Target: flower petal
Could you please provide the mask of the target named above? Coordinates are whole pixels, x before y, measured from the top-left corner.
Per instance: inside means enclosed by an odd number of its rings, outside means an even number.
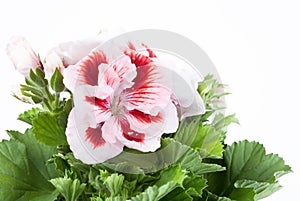
[[[128,110],[132,110],[136,109],[149,114],[153,114],[159,108],[164,108],[167,104],[170,99],[171,93],[168,89],[159,84],[161,77],[157,74],[155,70],[156,70],[155,66],[142,66],[137,68],[137,77],[133,80],[134,84],[132,87],[126,90],[126,96],[127,104],[126,106]]]
[[[162,85],[168,87],[172,93],[172,97],[174,102],[178,108],[179,116],[181,120],[186,117],[191,116],[202,114],[205,112],[205,107],[202,99],[197,91],[198,83],[203,80],[202,76],[194,70],[186,63],[172,55],[168,55],[162,53],[158,54],[158,58],[154,61],[155,65],[159,66],[158,71],[164,78],[160,80]]]
[[[137,67],[149,65],[152,61],[149,57],[137,52],[138,51],[130,50],[125,50],[124,53],[126,55],[130,58],[131,62],[132,63],[136,65]]]
[[[126,116],[125,116],[129,123],[132,130],[145,134],[145,139],[156,137],[160,136],[165,133],[171,133],[176,132],[176,131],[178,127],[178,121],[177,112],[176,108],[172,102],[170,101],[168,105],[163,109],[155,116],[149,115],[136,110],[131,111],[130,110]]]
[[[85,163],[89,164],[93,164],[100,163],[112,158],[121,153],[123,149],[123,145],[117,142],[115,143],[109,143],[104,140],[102,136],[102,132],[100,128],[101,126],[95,128],[90,126],[85,120],[85,115],[81,113],[78,113],[74,108],[69,115],[68,123],[66,131],[67,139],[71,149],[75,157]]]
[[[110,94],[113,92],[111,88],[103,86],[96,86],[85,85],[77,87],[73,94],[73,98],[74,106],[77,110],[83,114],[89,114],[89,118],[85,121],[88,121],[90,125],[96,126],[97,124],[106,120],[111,116],[111,113],[109,109],[109,104],[107,98],[109,98]]]
[[[106,120],[102,128],[102,135],[105,140],[110,143],[116,143],[117,140],[116,135],[121,132],[120,129],[121,129],[117,121],[119,121],[113,116]]]
[[[45,76],[49,81],[56,69],[57,67],[63,76],[63,72],[65,67],[61,58],[54,52],[53,52],[49,54],[48,54],[46,58],[44,60],[44,68]]]
[[[98,85],[99,65],[107,63],[105,54],[101,51],[94,51],[84,58],[78,63],[76,65],[70,66],[65,70],[64,75],[64,83],[67,88],[73,92],[76,86],[81,85],[87,85],[96,86]]]
[[[28,41],[23,37],[17,36],[15,36],[10,39],[6,49],[7,53],[14,65],[16,70],[17,70],[23,75],[28,78],[30,70],[31,69],[35,69],[38,67],[43,68],[41,61],[31,47]]]
[[[84,40],[72,41],[64,43],[59,44],[58,46],[49,51],[49,54],[53,53],[53,52],[57,54],[64,62],[66,66],[75,64],[87,55],[96,47],[102,43],[104,41],[102,36],[98,36],[96,37],[92,37]]]
[[[137,132],[131,129],[130,126],[129,122],[125,119],[120,118],[118,122],[119,126],[121,127],[121,131],[119,131],[116,135],[119,141],[123,144],[129,148],[135,149],[144,152],[153,152],[159,148],[160,146],[160,135],[159,137],[145,138],[145,134]]]

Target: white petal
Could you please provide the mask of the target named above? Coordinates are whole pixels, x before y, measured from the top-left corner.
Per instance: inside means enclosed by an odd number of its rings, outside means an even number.
[[[41,62],[36,54],[32,49],[28,41],[24,38],[19,36],[15,36],[10,39],[6,49],[7,53],[14,65],[16,70],[17,70],[23,75],[26,77],[30,76],[29,75],[30,69],[36,69],[36,67],[41,66]]]
[[[75,64],[80,60],[87,55],[96,47],[103,42],[103,41],[102,37],[98,36],[94,37],[83,40],[73,41],[62,43],[56,47],[49,51],[54,52],[64,61],[66,65],[71,65]]]
[[[116,143],[117,140],[116,135],[121,132],[121,130],[116,118],[115,117],[111,117],[107,120],[106,120],[102,128],[102,135],[105,140],[110,143]]]
[[[161,80],[163,85],[169,88],[173,93],[172,95],[175,100],[173,100],[177,103],[180,120],[188,116],[203,114],[205,111],[204,105],[202,99],[197,91],[198,83],[203,80],[202,76],[200,75],[194,70],[186,63],[179,59],[173,56],[163,54],[159,54],[156,61],[156,65],[160,66],[159,73],[165,78]]]
[[[104,142],[101,146],[96,147],[86,139],[85,133],[87,129],[91,126],[84,120],[85,114],[79,113],[73,109],[69,116],[68,123],[66,131],[67,139],[71,149],[74,154],[75,158],[76,158],[88,164],[94,164],[103,162],[107,160],[116,156],[121,153],[123,149],[123,145],[117,142],[113,143]]]
[[[62,60],[55,52],[51,52],[53,53],[48,54],[44,60],[44,70],[46,79],[48,79],[49,80],[52,76],[56,69],[57,68],[61,73],[63,75],[64,68],[65,68]]]
[[[109,97],[112,92],[110,88],[98,86],[94,86],[84,85],[85,86],[81,86],[77,87],[73,94],[73,99],[74,105],[78,111],[79,111],[84,114],[89,114],[89,119],[88,119],[90,124],[94,125],[98,123],[106,121],[111,115],[111,113],[108,107],[101,107],[101,105],[98,105],[100,100],[101,100],[105,101],[102,103],[105,103],[107,97]]]

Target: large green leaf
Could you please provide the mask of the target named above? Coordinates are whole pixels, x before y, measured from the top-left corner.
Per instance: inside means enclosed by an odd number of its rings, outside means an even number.
[[[45,145],[38,143],[29,129],[24,135],[16,132],[11,132],[11,135],[15,137],[9,141],[1,141],[0,146],[0,197],[5,199],[6,201],[39,200],[51,201],[56,199],[57,194],[54,190],[54,188],[48,180],[57,175],[53,166],[49,165],[45,165],[47,161],[55,151]]]
[[[214,194],[222,196],[228,196],[233,193],[236,188],[253,188],[255,192],[259,194],[258,187],[252,186],[246,186],[250,183],[241,183],[241,181],[248,180],[258,182],[257,185],[260,183],[268,183],[272,185],[267,187],[261,190],[263,191],[267,189],[267,193],[272,193],[274,189],[278,189],[278,186],[273,184],[277,182],[276,179],[282,175],[291,171],[291,169],[289,166],[285,165],[283,159],[276,155],[272,154],[266,154],[265,149],[261,144],[255,142],[241,141],[243,142],[235,143],[225,149],[224,156],[224,161],[227,168],[226,172],[213,173],[208,176],[208,180],[209,188]],[[234,192],[234,198],[238,194],[240,190],[236,191],[238,192]]]
[[[164,138],[166,139],[162,139],[162,144],[161,148],[157,151],[153,153],[143,153],[135,151],[126,151],[122,153],[116,157],[110,160],[106,163],[103,164],[112,169],[116,167],[115,165],[126,162],[126,163],[144,170],[146,173],[159,171],[170,165],[174,165],[179,164],[182,168],[187,169],[198,175],[203,174],[210,172],[223,171],[224,168],[216,164],[211,164],[203,163],[197,151],[188,146],[169,138]],[[128,169],[118,170],[126,173],[130,173],[135,174],[134,169],[126,168]]]
[[[47,145],[54,146],[64,145],[67,144],[65,132],[65,128],[60,122],[60,115],[54,115],[50,113],[46,112],[41,112],[43,113],[39,113],[32,123],[33,127],[33,132],[38,140],[43,143]]]

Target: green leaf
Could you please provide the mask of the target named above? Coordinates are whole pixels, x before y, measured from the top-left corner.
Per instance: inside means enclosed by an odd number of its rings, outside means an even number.
[[[202,193],[203,189],[207,186],[206,183],[206,179],[205,179],[201,176],[193,176],[186,177],[183,183],[183,187],[179,187],[174,190],[167,195],[161,200],[166,201],[170,201],[168,200],[177,201],[190,201],[195,200],[192,198],[198,198],[202,197]]]
[[[33,127],[33,132],[38,140],[44,144],[52,146],[65,145],[67,144],[65,132],[65,128],[59,125],[59,115],[54,115],[50,113],[46,112],[42,112],[37,115],[37,116],[33,121],[32,123]]]
[[[233,200],[240,201],[255,201],[254,196],[255,198],[255,193],[253,189],[249,188],[237,188],[236,190],[236,187],[230,195],[229,198]]]
[[[160,172],[160,178],[156,181],[154,185],[158,186],[158,187],[162,186],[170,181],[176,181],[181,187],[183,183],[183,182],[186,177],[187,172],[182,169],[179,165],[175,165],[177,166],[171,166],[165,169]]]
[[[39,108],[33,108],[19,115],[18,120],[20,120],[29,124],[32,125],[32,122],[35,117],[37,117],[37,116],[41,111],[41,109]]]
[[[222,132],[222,133],[226,133],[227,131],[228,126],[233,123],[238,124],[239,124],[239,122],[235,115],[235,114],[230,115],[226,116],[224,114],[220,113],[218,113],[214,118],[211,124],[215,129]]]
[[[291,169],[289,166],[285,165],[283,159],[274,154],[270,154],[266,155],[265,148],[260,144],[256,142],[241,141],[241,142],[232,144],[231,146],[227,147],[224,153],[224,161],[227,168],[226,172],[210,174],[208,178],[209,186],[210,191],[217,195],[224,196],[229,196],[233,191],[236,185],[244,188],[245,186],[240,186],[235,183],[241,180],[250,180],[258,182],[275,183],[277,178],[291,171]],[[268,188],[268,192],[272,192],[272,190]],[[274,187],[277,189],[276,185]]]
[[[69,178],[63,177],[65,178],[60,177],[59,178],[55,178],[50,180],[50,181],[61,194],[62,194],[66,201],[76,201],[83,192],[85,188],[86,184],[82,184],[81,185],[80,180],[77,179],[73,180]]]
[[[152,172],[150,173],[156,172],[168,166],[179,164],[183,169],[187,169],[191,171],[195,174],[202,174],[210,172],[219,171],[223,171],[224,168],[216,164],[209,164],[203,163],[197,151],[188,146],[169,138],[164,138],[166,139],[162,139],[162,145],[160,149],[153,153],[144,153],[132,150],[124,151],[119,155],[103,164],[108,167],[114,168],[116,164],[123,163],[125,162],[132,165],[140,168],[146,173]],[[136,172],[131,172],[131,169],[127,169],[125,173],[130,173],[134,174]]]
[[[111,196],[116,196],[122,193],[123,188],[124,176],[116,173],[109,176],[105,179],[104,184],[108,189],[110,193]]]
[[[259,182],[251,180],[237,180],[239,181],[235,182],[235,188],[242,188],[252,189],[255,193],[254,200],[257,200],[262,199],[269,196],[281,188],[280,184],[277,182]]]
[[[182,187],[184,179],[186,178],[188,172],[184,170],[178,165],[176,166],[170,166],[160,172],[160,174],[159,179],[150,186],[144,191],[140,192],[135,192],[138,194],[131,198],[132,201],[138,201],[142,200],[147,201],[153,201],[162,199],[166,195],[173,190],[178,187]]]
[[[32,82],[33,81],[36,85],[37,86],[43,87],[46,86],[48,83],[46,79],[45,80],[45,75],[41,70],[40,68],[36,68],[36,72],[34,72],[31,68],[30,71],[29,76]]]
[[[174,139],[199,151],[202,158],[222,158],[223,150],[223,138],[220,132],[215,129],[214,127],[207,125],[204,126],[200,124],[199,120],[201,119],[198,118],[187,118],[182,121],[177,132],[176,133]]]
[[[52,89],[56,92],[62,92],[65,88],[64,84],[63,83],[63,77],[59,70],[58,69],[57,67],[56,69],[50,80],[50,85]]]
[[[32,133],[28,130],[24,135],[16,132],[11,132],[14,138],[9,141],[1,141],[0,146],[0,198],[5,198],[6,201],[24,200],[39,200],[52,201],[56,199],[57,195],[54,191],[54,188],[48,180],[57,175],[54,167],[50,165],[45,165],[50,156],[55,153],[55,149],[46,146],[37,142]]]

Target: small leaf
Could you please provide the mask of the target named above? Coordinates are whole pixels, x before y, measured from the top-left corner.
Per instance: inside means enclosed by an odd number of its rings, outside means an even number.
[[[60,178],[51,179],[50,181],[61,194],[62,194],[66,201],[76,201],[83,192],[85,188],[86,184],[82,184],[81,185],[80,180],[77,179],[73,180],[69,178],[63,177],[65,178],[60,177]]]
[[[18,120],[20,120],[29,124],[32,125],[32,122],[35,117],[37,117],[37,116],[41,111],[41,109],[39,108],[33,108],[19,115]]]
[[[59,70],[58,69],[57,67],[56,69],[50,80],[50,85],[52,89],[56,92],[62,92],[65,88],[64,84],[63,83],[63,77]]]
[[[54,115],[50,113],[46,112],[42,112],[37,115],[37,116],[33,121],[32,123],[33,127],[33,132],[38,140],[44,143],[44,144],[52,146],[65,145],[67,144],[65,133],[65,128],[61,127],[59,124],[58,115]]]
[[[112,196],[116,196],[122,193],[123,188],[124,176],[116,173],[113,174],[109,176],[105,179],[104,184],[108,189],[111,195]]]
[[[192,118],[188,118],[183,120],[180,125],[178,130],[175,135],[174,139],[199,151],[202,158],[222,158],[223,152],[223,138],[220,132],[215,129],[214,127],[207,125],[204,126],[200,124],[199,119],[200,121],[199,117],[194,117]]]
[[[257,200],[262,199],[269,196],[281,188],[280,184],[277,182],[259,182],[251,180],[237,180],[239,181],[235,182],[235,188],[239,189],[240,188],[246,188],[254,190],[255,194],[254,199]]]

